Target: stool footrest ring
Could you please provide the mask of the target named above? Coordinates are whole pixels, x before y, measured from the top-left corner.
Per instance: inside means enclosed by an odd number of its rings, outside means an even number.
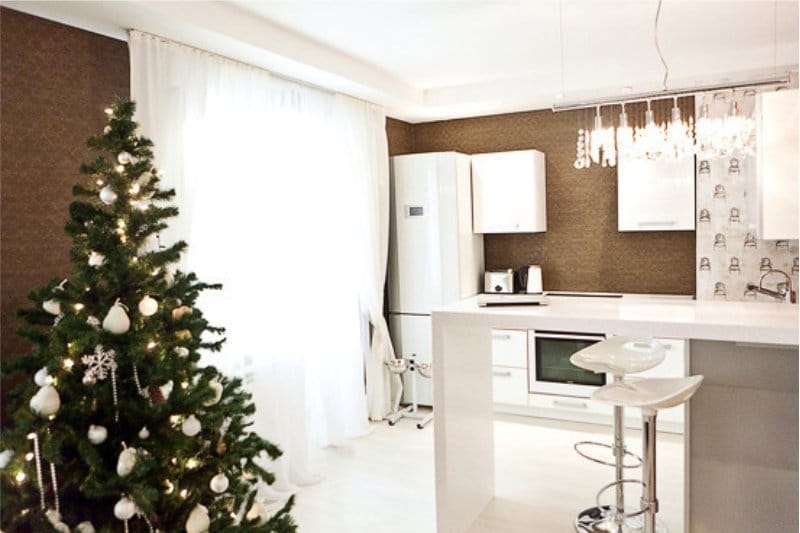
[[[614,447],[611,445],[603,443],[591,441],[581,441],[574,444],[574,450],[582,457],[596,463],[608,466],[616,467],[616,463],[596,458],[581,450],[581,447],[592,446],[608,449],[613,451]],[[624,456],[631,457],[637,461],[636,463],[628,464],[622,464],[622,468],[639,468],[643,462],[639,456],[625,449],[624,452]]]
[[[596,496],[596,503],[598,508],[609,507],[607,506],[603,506],[600,502],[601,497],[606,491],[619,485],[628,483],[640,485],[644,487],[645,485],[643,481],[635,479],[624,479],[611,482],[602,487],[598,492]],[[649,506],[643,506],[638,510],[625,513],[626,512],[620,513],[616,511],[612,511],[620,518],[624,519],[637,517],[647,512]]]

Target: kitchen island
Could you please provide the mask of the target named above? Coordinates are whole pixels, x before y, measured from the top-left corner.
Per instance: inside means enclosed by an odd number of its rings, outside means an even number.
[[[685,530],[694,533],[717,532],[796,531],[798,527],[798,306],[776,303],[699,301],[665,297],[586,298],[553,296],[542,306],[479,307],[474,296],[433,311],[433,337],[437,530],[442,533],[466,532],[494,495],[494,466],[491,328],[601,333],[682,339],[690,340],[690,374],[704,374],[706,381],[690,403],[686,431],[687,457]],[[531,461],[547,459],[531,457]]]

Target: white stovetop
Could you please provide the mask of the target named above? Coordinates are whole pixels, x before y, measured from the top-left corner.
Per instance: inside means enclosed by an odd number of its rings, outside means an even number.
[[[546,305],[489,307],[479,307],[474,296],[434,310],[433,319],[489,322],[491,327],[525,328],[564,331],[613,333],[618,334],[791,345],[798,345],[798,306],[780,303],[708,301],[697,301],[684,297],[637,295],[625,295],[621,298],[549,296]]]

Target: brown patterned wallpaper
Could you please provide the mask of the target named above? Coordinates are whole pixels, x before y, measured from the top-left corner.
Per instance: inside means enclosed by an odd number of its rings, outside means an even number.
[[[409,123],[396,119],[387,117],[386,126],[389,156],[407,154],[413,152],[413,125]]]
[[[546,233],[485,235],[486,268],[519,267],[528,264],[542,264],[545,290],[598,291],[644,293],[695,294],[695,232],[617,232],[617,202],[616,169],[593,167],[588,170],[576,170],[574,166],[577,128],[591,126],[594,110],[584,110],[555,113],[543,110],[483,117],[412,124],[412,152],[423,152],[455,150],[469,154],[534,148],[546,154],[547,217],[548,229]],[[667,119],[671,100],[653,106],[658,121]],[[620,109],[603,108],[604,123],[616,122]],[[684,98],[679,103],[685,117],[693,114],[693,98]],[[643,105],[626,105],[630,118],[643,116]]]
[[[30,289],[45,283],[52,277],[67,275],[71,270],[69,259],[70,241],[63,229],[67,220],[72,186],[79,181],[79,165],[90,156],[84,140],[102,129],[104,122],[103,108],[115,96],[129,96],[129,63],[127,43],[4,8],[0,8],[0,45],[2,52],[0,59],[0,115],[1,188],[0,201],[1,254],[0,279],[1,305],[0,309],[1,353],[4,360],[26,352],[30,349],[13,333],[17,327],[16,309],[27,304],[26,296]]]

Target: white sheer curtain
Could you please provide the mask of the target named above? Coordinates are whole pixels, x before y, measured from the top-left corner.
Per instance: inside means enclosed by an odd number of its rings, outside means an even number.
[[[164,240],[186,239],[190,246],[182,267],[196,271],[202,280],[223,282],[225,290],[205,296],[200,304],[212,322],[228,328],[228,340],[222,354],[208,360],[225,371],[245,375],[257,406],[255,430],[281,446],[285,454],[274,466],[280,491],[317,480],[320,474],[319,449],[368,432],[368,412],[381,417],[391,409],[389,379],[384,374],[382,361],[393,355],[381,313],[388,230],[388,166],[384,112],[377,106],[277,78],[265,71],[132,30],[130,37],[132,98],[137,102],[137,118],[144,134],[155,142],[156,164],[163,168],[166,185],[175,187],[181,215],[163,235]],[[371,400],[366,399],[364,384],[365,356]],[[368,320],[372,323],[374,344],[370,354]]]

